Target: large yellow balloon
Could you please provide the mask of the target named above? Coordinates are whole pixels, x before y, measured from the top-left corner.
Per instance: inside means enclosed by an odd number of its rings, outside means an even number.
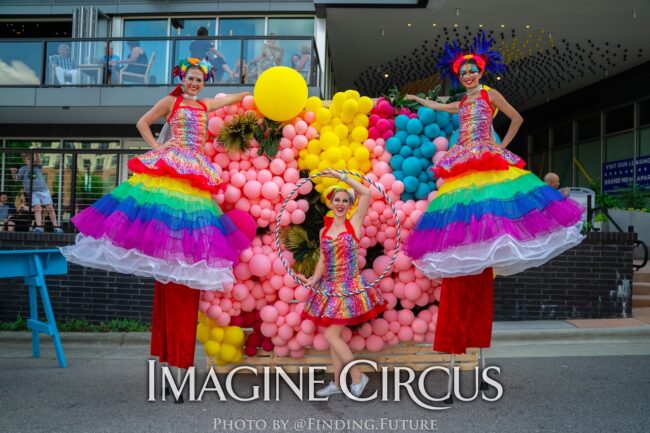
[[[277,66],[265,70],[259,77],[256,82],[254,89],[254,93],[255,103],[260,112],[267,118],[277,121],[286,121],[294,118],[302,111],[305,106],[308,96],[308,89],[307,84],[301,74],[291,68],[283,66]]]
[[[226,329],[224,337],[224,342],[230,344],[234,346],[242,346],[245,340],[245,336],[243,331],[240,327],[236,326],[231,326]]]

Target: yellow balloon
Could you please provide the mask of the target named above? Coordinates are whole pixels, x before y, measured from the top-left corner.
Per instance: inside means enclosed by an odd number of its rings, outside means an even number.
[[[354,151],[354,155],[356,159],[360,161],[363,165],[363,162],[368,161],[370,157],[370,153],[368,149],[365,147],[361,146]]]
[[[333,132],[328,132],[321,134],[320,142],[322,150],[323,149],[329,149],[330,147],[334,147],[339,145],[340,141],[339,136]]]
[[[352,152],[350,148],[347,146],[339,146],[339,148],[341,152],[341,158],[342,160],[347,162],[352,156]]]
[[[334,104],[329,107],[332,118],[337,118],[341,115],[342,111],[342,104],[338,105],[334,105]]]
[[[360,168],[360,164],[359,161],[354,158],[350,158],[347,162],[347,168],[350,170],[357,170]]]
[[[347,137],[349,131],[347,126],[343,125],[344,124],[339,124],[334,128],[334,132],[338,135],[340,139]]]
[[[335,128],[338,125],[342,125],[343,123],[343,121],[338,117],[333,117],[330,122],[330,125]]]
[[[351,135],[354,140],[358,142],[364,142],[368,137],[368,130],[364,127],[360,126],[356,126],[352,131]]]
[[[330,124],[329,124],[321,127],[320,134],[321,136],[326,133],[330,132],[334,133],[334,129],[332,125]]]
[[[323,171],[332,168],[332,165],[330,161],[326,160],[321,160],[319,164],[319,171]],[[326,177],[325,179],[327,179]]]
[[[210,338],[210,328],[206,326],[203,324],[198,324],[197,327],[197,338],[200,343],[205,344]]]
[[[342,112],[340,116],[342,120],[346,123],[352,123],[355,115],[355,112]],[[351,102],[355,102],[357,101],[353,101]]]
[[[343,159],[339,159],[339,160],[335,162],[334,161],[333,168],[338,170],[342,170],[346,169],[346,163]]]
[[[309,153],[307,149],[304,149],[300,150],[298,154],[299,154],[299,158],[304,159]]]
[[[225,343],[220,346],[218,355],[220,359],[226,362],[230,362],[236,357],[237,349],[237,348],[230,344]]]
[[[324,125],[330,122],[332,115],[329,109],[322,107],[316,111],[316,119],[320,124]]]
[[[353,153],[359,148],[363,146],[358,142],[354,141],[349,144],[349,146],[350,148]]]
[[[364,172],[364,173],[368,173],[371,169],[372,167],[370,161],[367,160],[361,163],[361,165],[360,170]]]
[[[364,114],[358,114],[354,117],[353,121],[353,125],[356,127],[363,127],[367,128],[369,124],[369,117]]]
[[[320,131],[322,127],[321,123],[317,121],[314,121],[310,126],[317,130],[315,131]]]
[[[221,345],[220,343],[213,340],[208,340],[204,345],[205,353],[209,356],[214,356],[218,354],[220,349]]]
[[[344,102],[342,109],[344,114],[356,114],[358,110],[358,102],[353,99],[349,99]]]
[[[338,147],[339,146],[337,146],[329,148],[323,155],[328,160],[333,163],[334,163],[340,159],[341,159],[341,153]]]
[[[336,93],[335,93],[332,100],[333,104],[338,106],[342,106],[347,99],[347,95],[344,95],[346,94],[342,92],[338,92]]]
[[[244,353],[240,350],[239,349],[236,353],[235,357],[233,358],[231,362],[233,363],[237,363],[241,361],[243,354]]]
[[[362,96],[364,97],[359,98],[358,105],[359,103],[359,108],[358,110],[360,113],[367,114],[371,111],[373,107],[373,103],[372,99],[366,96]]]
[[[207,317],[203,312],[199,311],[198,316],[198,322],[201,323],[205,323],[205,321]]]
[[[308,154],[304,161],[305,166],[307,169],[312,170],[318,168],[318,167],[320,160],[318,156],[314,154]]]
[[[254,95],[255,103],[259,111],[267,118],[277,121],[286,121],[294,118],[304,109],[308,96],[308,89],[307,84],[301,74],[294,69],[283,66],[277,66],[265,70],[258,78],[255,84],[254,91]]]
[[[210,338],[215,341],[220,342],[222,342],[224,338],[224,329],[220,327],[215,327],[211,329],[210,334]]]
[[[218,366],[223,366],[227,365],[227,362],[223,361],[222,359],[217,356],[213,356],[215,357],[212,357],[213,362]]]
[[[234,346],[242,346],[244,342],[245,338],[244,331],[238,326],[231,326],[226,329],[224,337],[224,342],[230,344]]]
[[[312,96],[307,99],[305,106],[305,110],[310,111],[316,113],[317,110],[322,107],[322,100],[316,96]]]
[[[321,152],[321,145],[318,139],[313,139],[308,142],[307,150],[308,153],[313,154],[317,154]]]
[[[323,177],[323,184],[325,187],[329,187],[334,185],[337,183],[337,179],[329,177],[325,177],[324,179]]]
[[[321,182],[314,187],[315,188],[317,192],[322,193],[324,191],[325,187]]]
[[[351,89],[349,90],[347,90],[344,92],[346,96],[350,99],[359,100],[360,98],[360,94],[358,91]]]

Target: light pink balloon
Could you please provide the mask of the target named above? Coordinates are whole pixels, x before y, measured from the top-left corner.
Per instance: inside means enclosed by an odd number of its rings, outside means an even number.
[[[397,334],[401,328],[403,326],[397,321],[391,321],[389,325],[389,330],[395,334]]]
[[[413,338],[413,331],[411,327],[407,326],[402,326],[400,330],[398,331],[397,335],[400,341],[404,342],[411,341]]]
[[[274,307],[278,310],[278,313],[282,316],[286,316],[290,310],[288,304],[282,301],[277,301],[274,303]]]
[[[397,304],[397,297],[392,293],[384,293],[383,296],[388,309],[394,309]]]
[[[414,315],[412,311],[407,309],[403,309],[403,310],[398,311],[398,320],[401,325],[408,326],[412,323],[414,319]]]
[[[236,278],[240,281],[245,281],[249,279],[251,275],[249,266],[244,262],[243,262],[234,267],[234,274]],[[240,256],[240,261],[241,259],[241,254]],[[251,256],[252,258],[252,253]]]
[[[446,155],[447,152],[445,151],[437,151],[434,155],[432,159],[432,160],[434,164],[438,164],[442,158]]]
[[[282,159],[286,161],[287,162],[293,160],[295,157],[294,151],[291,149],[284,149],[278,154],[281,154]]]
[[[285,137],[291,140],[296,136],[296,130],[293,124],[288,124],[283,127],[283,128],[282,132],[284,137]]]
[[[297,134],[305,134],[308,128],[308,123],[303,120],[297,120],[294,126],[295,126],[295,130]]]
[[[283,177],[286,182],[291,183],[295,185],[299,180],[300,179],[300,175],[299,171],[294,168],[287,168],[284,172]]]
[[[247,287],[243,284],[236,284],[233,290],[232,294],[234,299],[241,301],[245,300],[249,295],[249,291]]]
[[[275,345],[273,350],[278,357],[285,357],[289,356],[290,352],[289,348],[285,345],[286,346],[281,346]]]
[[[266,276],[270,272],[271,268],[271,262],[268,256],[260,254],[255,254],[251,259],[249,263],[250,268],[253,275],[260,277]]]
[[[379,336],[384,336],[389,329],[389,323],[386,319],[382,318],[380,318],[372,321],[371,327],[373,333]]]
[[[307,334],[313,334],[316,330],[316,326],[314,322],[310,320],[303,320],[300,325],[301,331]]]
[[[208,129],[213,136],[218,136],[220,132],[224,125],[224,119],[215,116],[211,118],[208,122]]]
[[[270,169],[271,173],[275,175],[279,175],[283,174],[286,168],[286,164],[283,160],[278,158],[274,158],[271,162],[270,165]]]
[[[447,138],[443,137],[438,137],[433,140],[433,144],[435,145],[437,151],[447,151],[449,148],[449,142]]]
[[[315,113],[310,111],[308,111],[304,113],[303,117],[306,122],[310,124],[314,122],[315,118]]]
[[[292,327],[286,324],[284,324],[278,328],[277,335],[281,338],[288,341],[292,338],[294,333]]]
[[[390,262],[390,257],[382,255],[382,256],[377,257],[373,263],[373,269],[377,275],[382,274]]]
[[[421,288],[414,282],[408,282],[405,287],[404,292],[406,299],[407,299],[414,302],[421,296]]]
[[[365,346],[365,339],[359,335],[354,335],[351,339],[349,343],[350,348],[352,351],[359,352],[364,350]]]
[[[293,140],[292,143],[293,147],[298,150],[301,150],[306,148],[308,144],[309,139],[304,135],[300,134],[302,135],[296,135]]]
[[[374,335],[370,335],[366,340],[366,345],[367,349],[371,352],[380,352],[384,349],[385,345],[384,341],[383,340],[380,336]]]
[[[266,198],[270,200],[273,199],[277,199],[279,192],[280,194],[280,189],[276,183],[270,181],[266,181],[262,186],[262,195]]]
[[[215,320],[222,314],[222,310],[220,306],[216,305],[211,305],[208,309],[206,313],[208,317]]]
[[[297,225],[301,224],[305,221],[306,215],[302,210],[298,209],[291,213],[291,221],[292,223]]]
[[[289,302],[293,301],[294,297],[294,290],[288,287],[283,287],[279,290],[278,295],[278,297],[283,301],[288,303]]]
[[[259,198],[261,193],[262,188],[262,184],[256,180],[252,180],[247,182],[244,186],[243,190],[245,195],[249,198],[254,199]]]
[[[318,134],[318,132],[314,127],[310,126],[309,126],[305,134],[305,135],[309,141],[310,140],[316,138]]]
[[[411,327],[415,333],[421,334],[425,334],[428,330],[428,323],[423,320],[424,319],[416,318],[413,322],[411,326]]]
[[[270,170],[266,169],[263,169],[258,171],[257,176],[257,180],[262,184],[269,182],[272,180],[273,175]]]
[[[241,197],[241,190],[231,185],[228,185],[225,191],[224,196],[226,202],[231,203],[236,203]]]

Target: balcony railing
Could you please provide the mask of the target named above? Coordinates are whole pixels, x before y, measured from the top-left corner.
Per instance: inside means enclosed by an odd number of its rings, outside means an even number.
[[[301,73],[309,86],[319,86],[321,74],[314,37],[251,36],[247,37],[223,37],[212,36],[206,38],[184,37],[49,39],[42,40],[24,39],[0,39],[0,60],[3,64],[4,73],[0,77],[0,87],[58,87],[71,86],[94,87],[121,86],[168,86],[177,83],[171,72],[180,59],[190,57],[206,58],[215,68],[215,79],[206,85],[233,86],[252,85],[263,71],[274,66],[292,67]]]

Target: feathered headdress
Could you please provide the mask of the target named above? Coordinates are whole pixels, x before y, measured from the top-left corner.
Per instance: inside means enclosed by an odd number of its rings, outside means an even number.
[[[182,80],[188,67],[194,65],[199,67],[203,73],[204,77],[206,81],[214,76],[214,71],[211,64],[207,61],[196,58],[187,58],[179,61],[179,63],[173,68],[172,73],[173,76],[178,76]]]
[[[482,72],[495,73],[502,73],[505,69],[502,56],[498,51],[494,51],[489,48],[495,43],[494,39],[487,37],[482,30],[474,38],[472,46],[465,49],[461,48],[456,40],[452,44],[446,43],[444,50],[438,61],[438,67],[441,71],[441,75],[449,77],[454,85],[459,85],[458,76],[461,64],[467,60],[474,60]]]

